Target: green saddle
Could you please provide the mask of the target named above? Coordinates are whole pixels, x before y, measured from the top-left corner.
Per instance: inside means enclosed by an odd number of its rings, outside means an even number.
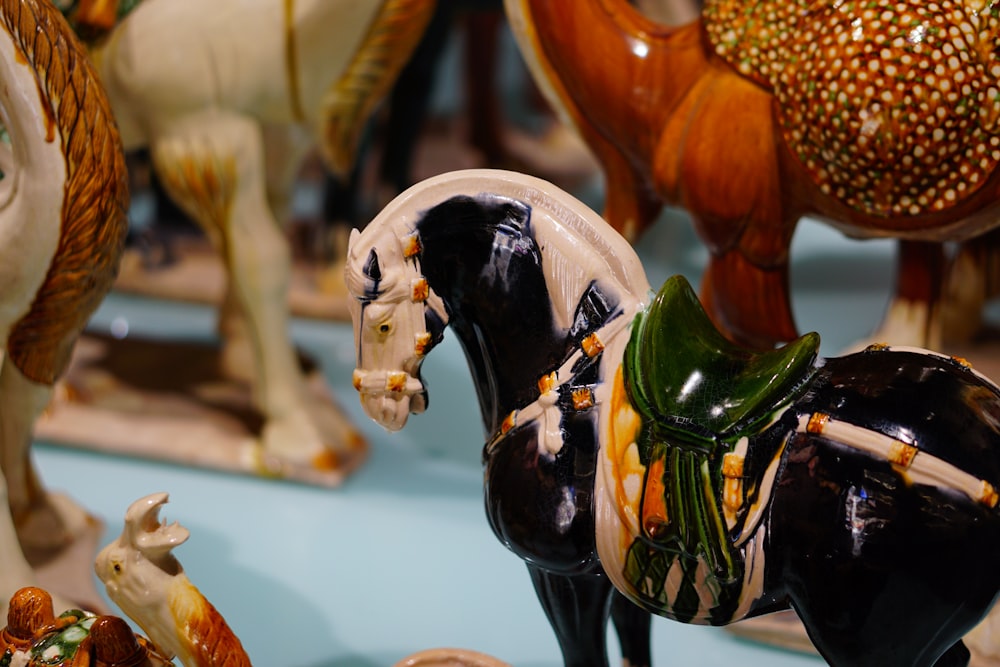
[[[627,383],[639,410],[655,421],[683,422],[695,438],[716,436],[724,440],[735,431],[742,431],[769,417],[773,410],[787,402],[813,373],[819,346],[818,333],[807,334],[778,349],[761,352],[742,347],[729,341],[715,328],[686,279],[675,275],[665,283],[644,315],[635,325],[626,353]]]
[[[714,327],[685,278],[676,275],[665,283],[646,312],[636,319],[623,361],[624,383],[633,406],[643,417],[643,428],[637,440],[640,460],[647,466],[640,507],[642,534],[635,536],[629,550],[623,575],[632,585],[633,595],[652,608],[679,620],[715,623],[728,618],[739,603],[744,564],[741,552],[733,545],[723,514],[723,458],[743,436],[753,436],[769,425],[775,413],[798,395],[814,372],[820,337],[810,333],[779,349],[760,352],[731,343]],[[761,469],[747,469],[740,473],[745,489],[754,487]],[[702,607],[706,593],[715,599],[707,613]],[[698,563],[706,565],[707,572],[701,573]],[[756,460],[770,461],[766,455]]]

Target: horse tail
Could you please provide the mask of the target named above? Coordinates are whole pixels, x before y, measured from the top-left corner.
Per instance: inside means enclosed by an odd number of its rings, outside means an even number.
[[[364,125],[376,105],[385,97],[422,36],[436,5],[435,0],[389,0],[383,3],[346,70],[324,96],[321,107],[320,150],[329,167],[337,174],[346,174],[352,167]]]
[[[88,57],[59,11],[50,3],[39,0],[0,0],[0,22],[11,38],[18,58],[33,70],[51,143],[59,140],[66,165],[58,247],[29,311],[16,322],[8,340],[8,353],[13,363],[29,380],[51,385],[67,367],[73,344],[115,279],[127,230],[128,187],[123,149],[108,101]],[[47,224],[40,219],[32,224]]]

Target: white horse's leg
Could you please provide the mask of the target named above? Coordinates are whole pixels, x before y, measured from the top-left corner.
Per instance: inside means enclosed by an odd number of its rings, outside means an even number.
[[[36,585],[36,578],[32,569],[28,564],[21,549],[17,533],[10,512],[0,511],[0,618],[6,619],[8,604],[14,592],[25,586]],[[2,475],[0,478],[0,507],[7,502],[7,487]]]
[[[281,226],[290,218],[292,207],[293,187],[301,165],[312,146],[311,138],[302,128],[292,125],[272,126],[263,128],[265,151],[266,196],[269,208]],[[238,295],[234,292],[233,283],[228,282],[219,313],[217,329],[224,343],[221,362],[222,371],[227,377],[252,383],[256,379],[254,346],[250,338],[250,326],[247,321]],[[215,238],[216,248],[223,252],[221,239]]]
[[[290,271],[290,255],[287,241],[268,207],[265,191],[263,138],[258,123],[238,113],[215,110],[197,114],[171,126],[170,131],[155,138],[151,145],[155,166],[169,194],[220,243],[232,292],[227,307],[241,312],[246,319],[246,339],[252,348],[257,381],[254,386],[256,401],[266,420],[262,440],[265,466],[276,468],[284,465],[329,467],[330,451],[325,445],[322,431],[311,411],[297,359],[289,337],[287,296]],[[239,321],[229,312],[230,321]]]
[[[23,547],[30,552],[43,551],[65,547],[81,535],[90,523],[89,513],[65,495],[46,491],[41,484],[30,455],[34,424],[51,399],[53,387],[28,380],[14,365],[5,359],[0,368],[0,454],[10,509]]]

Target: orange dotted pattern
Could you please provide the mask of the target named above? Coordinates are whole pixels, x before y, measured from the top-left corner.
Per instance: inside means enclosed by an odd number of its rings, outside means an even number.
[[[1000,42],[1000,0],[706,0],[704,14],[707,35],[717,54],[740,72],[775,93],[778,117],[784,139],[822,191],[863,213],[884,216],[919,215],[948,209],[981,188],[1000,160]]]

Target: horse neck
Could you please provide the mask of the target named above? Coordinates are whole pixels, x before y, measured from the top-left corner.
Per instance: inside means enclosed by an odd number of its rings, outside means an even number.
[[[520,30],[518,35],[536,79],[548,83],[548,93],[586,136],[592,128],[599,128],[614,140],[618,148],[643,161],[651,159],[659,132],[694,84],[706,73],[709,63],[703,40],[701,21],[678,27],[662,26],[647,19],[624,0],[507,0],[508,11],[520,14],[522,19],[513,23],[531,26]]]
[[[524,408],[539,398],[539,381],[579,351],[580,332],[610,335],[612,329],[625,329],[643,303],[646,292],[636,296],[631,289],[649,290],[644,275],[628,275],[624,283],[616,272],[636,271],[628,257],[604,257],[602,253],[618,250],[623,254],[632,252],[630,246],[619,247],[613,242],[592,251],[607,261],[590,261],[584,256],[563,257],[553,248],[563,242],[564,229],[541,241],[547,254],[540,263],[520,253],[511,253],[508,267],[491,249],[470,251],[464,243],[451,238],[438,242],[439,250],[428,241],[424,248],[424,271],[430,287],[444,302],[450,317],[449,323],[464,350],[474,381],[487,433],[495,433],[512,410]],[[582,273],[572,277],[574,264],[605,267],[593,275]],[[536,210],[535,223],[545,225],[545,216]],[[550,289],[548,275],[560,276]],[[614,315],[598,316],[606,307]],[[579,241],[568,244],[577,248],[587,243]],[[586,296],[589,308],[580,307]],[[605,330],[608,320],[616,323]]]
[[[504,290],[485,291],[468,284],[443,287],[429,276],[429,281],[435,292],[448,295],[443,299],[451,315],[450,327],[457,337],[465,353],[476,390],[486,432],[495,432],[509,413],[530,403],[538,397],[538,381],[546,369],[554,367],[568,354],[570,342],[565,332],[560,331],[554,321],[543,283],[525,280],[519,288],[508,293]]]

